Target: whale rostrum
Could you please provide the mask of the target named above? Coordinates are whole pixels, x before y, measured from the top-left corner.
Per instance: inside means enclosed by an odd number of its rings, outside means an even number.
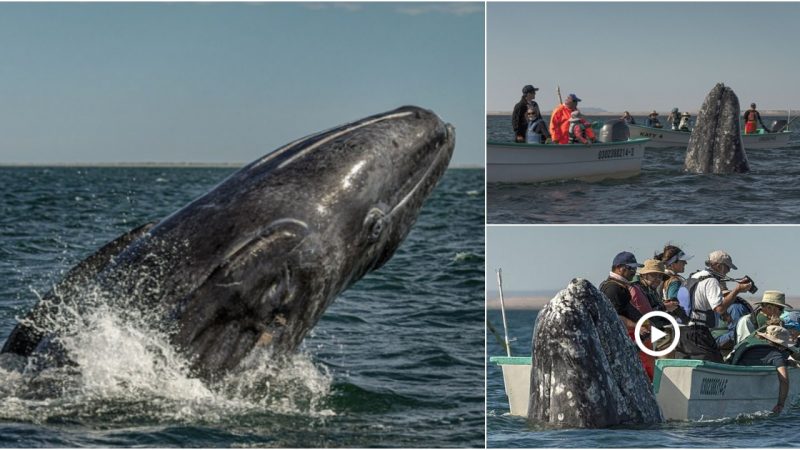
[[[699,111],[695,126],[690,136],[685,159],[684,170],[689,172],[722,174],[735,173],[744,173],[749,171],[749,163],[743,146],[739,121],[739,101],[733,90],[719,82],[707,95]]]
[[[279,148],[235,172],[213,189],[162,220],[128,232],[76,266],[14,329],[1,351],[27,356],[51,352],[60,330],[54,329],[60,304],[80,304],[88,290],[121,310],[154,316],[154,326],[168,334],[173,345],[187,357],[195,374],[211,380],[235,367],[257,346],[278,355],[294,351],[336,296],[368,273],[385,265],[409,233],[425,201],[447,169],[455,145],[455,130],[430,111],[410,105],[305,137]]]
[[[534,425],[562,428],[602,428],[616,425],[649,424],[662,422],[663,418],[646,374],[638,357],[636,346],[628,336],[609,299],[586,280],[577,278],[555,296],[538,315],[533,333],[531,378],[528,420]]]

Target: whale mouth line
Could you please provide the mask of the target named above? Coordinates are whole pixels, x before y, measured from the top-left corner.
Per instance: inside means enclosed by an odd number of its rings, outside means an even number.
[[[390,217],[404,206],[421,188],[431,177],[434,171],[438,170],[442,165],[446,166],[449,162],[450,146],[450,141],[452,138],[452,132],[451,127],[448,123],[446,126],[447,134],[447,141],[437,149],[435,156],[429,165],[412,188],[385,215],[386,218]]]

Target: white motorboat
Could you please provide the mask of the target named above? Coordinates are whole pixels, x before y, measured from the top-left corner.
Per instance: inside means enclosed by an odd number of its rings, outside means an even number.
[[[734,418],[742,414],[750,414],[762,411],[770,411],[778,401],[779,385],[775,367],[769,366],[741,366],[694,360],[658,359],[656,365],[653,387],[659,407],[667,420],[680,421],[711,420],[725,418]],[[490,361],[502,367],[506,393],[508,397],[511,415],[527,416],[530,387],[531,357],[491,357]],[[790,388],[788,401],[795,400],[800,392],[800,369],[789,367]]]
[[[502,142],[487,142],[487,164],[486,169],[487,183],[500,182],[517,183],[575,179],[587,181],[599,181],[605,179],[627,178],[638,175],[641,171],[641,166],[647,139],[640,138],[625,141],[606,143],[595,143],[590,146],[582,144],[557,145],[551,144],[537,144]]]
[[[667,128],[654,128],[641,125],[636,125],[628,124],[631,138],[647,138],[651,140],[645,146],[649,148],[686,148],[688,144],[691,132],[683,131],[678,131]],[[776,133],[768,133],[760,128],[758,133],[748,134],[742,134],[742,143],[745,150],[769,148],[780,148],[788,145],[792,132],[788,130]]]

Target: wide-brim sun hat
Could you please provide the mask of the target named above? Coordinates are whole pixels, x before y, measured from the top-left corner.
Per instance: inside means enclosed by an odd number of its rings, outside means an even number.
[[[789,347],[793,344],[791,340],[791,336],[788,330],[780,326],[775,325],[771,325],[766,328],[765,332],[756,332],[757,336],[759,336],[783,347]]]
[[[785,310],[790,310],[794,309],[792,306],[787,304],[785,300],[785,295],[783,292],[774,290],[768,290],[763,293],[761,302],[756,302],[755,305],[761,305],[768,304],[772,305],[777,306]]]
[[[651,273],[657,273],[663,276],[666,275],[664,266],[662,262],[658,260],[654,259],[648,259],[644,261],[643,267],[638,270],[639,275],[643,275]]]
[[[657,116],[658,115],[657,111],[653,110],[649,115],[650,116],[655,116],[653,115]]]

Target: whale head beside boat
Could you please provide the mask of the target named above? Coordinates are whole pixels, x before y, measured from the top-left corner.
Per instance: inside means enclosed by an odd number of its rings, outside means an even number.
[[[689,139],[684,166],[685,171],[697,173],[713,173],[717,174],[744,173],[750,170],[748,161],[743,144],[739,120],[739,103],[738,98],[731,88],[719,82],[707,95],[699,111],[694,128]]]
[[[602,428],[616,425],[649,424],[662,422],[663,418],[645,372],[638,357],[636,347],[628,336],[610,300],[585,279],[576,278],[553,298],[538,315],[533,334],[528,421],[533,424],[561,428]]]

